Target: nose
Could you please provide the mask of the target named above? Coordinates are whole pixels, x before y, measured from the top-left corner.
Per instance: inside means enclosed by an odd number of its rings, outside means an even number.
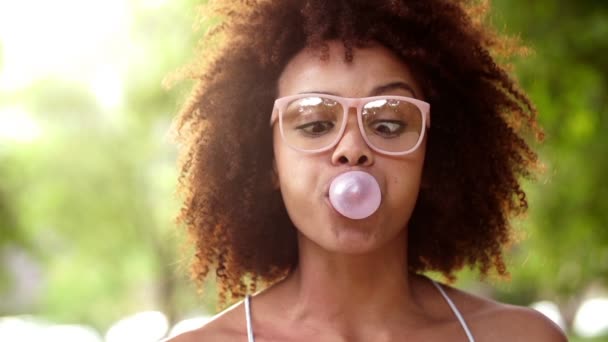
[[[367,144],[360,132],[357,121],[357,116],[353,113],[349,113],[347,122],[344,134],[338,142],[332,154],[332,164],[335,165],[362,166],[369,166],[373,164],[374,160],[373,152]],[[350,110],[355,110],[354,108]]]

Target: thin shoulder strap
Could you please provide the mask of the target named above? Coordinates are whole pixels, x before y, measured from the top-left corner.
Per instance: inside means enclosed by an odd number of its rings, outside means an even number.
[[[246,295],[244,303],[245,305],[246,320],[247,330],[248,342],[255,342],[252,325],[251,310],[251,297],[250,295]]]
[[[468,338],[469,342],[473,342],[475,341],[464,319],[454,303],[453,302],[448,296],[447,294],[441,286],[441,285],[431,279],[431,281],[433,284],[439,291],[445,300],[448,304],[460,323]]]

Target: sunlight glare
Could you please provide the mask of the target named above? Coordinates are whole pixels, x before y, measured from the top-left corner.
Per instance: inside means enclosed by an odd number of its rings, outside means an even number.
[[[584,301],[577,311],[574,318],[573,327],[577,334],[583,337],[595,337],[604,335],[608,335],[608,298],[595,298]]]
[[[160,8],[164,6],[168,3],[168,0],[140,0],[141,5],[146,8],[155,9],[156,9]]]
[[[0,341],[51,341],[74,342],[102,342],[101,337],[97,331],[90,327],[82,325],[55,325],[32,316],[11,316],[7,317],[0,317]]]
[[[33,118],[24,109],[17,107],[6,107],[4,108],[0,108],[0,142],[5,141],[20,142],[24,143],[31,142],[39,138],[41,134],[41,128]]]
[[[169,329],[168,320],[163,313],[156,311],[147,311],[145,312],[141,312],[116,322],[107,332],[105,338],[105,342],[129,342],[133,341],[150,342],[155,342],[164,337]]]
[[[122,104],[123,96],[123,82],[119,71],[116,70],[110,66],[106,66],[104,67],[100,67],[97,72],[90,81],[90,87],[94,94],[99,104],[106,109],[115,109]]]
[[[102,338],[98,332],[92,328],[82,325],[51,325],[43,330],[39,339],[40,342],[44,340],[49,341],[76,342],[101,342]]]
[[[106,63],[125,63],[123,54],[128,44],[129,17],[127,2],[122,0],[58,0],[52,1],[38,0],[0,1],[0,43],[2,47],[3,68],[0,72],[0,90],[11,90],[25,87],[37,79],[51,76],[76,79],[89,79],[96,71],[94,66]]]

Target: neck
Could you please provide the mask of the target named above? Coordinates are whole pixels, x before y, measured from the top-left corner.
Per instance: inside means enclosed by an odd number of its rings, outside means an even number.
[[[289,318],[294,322],[325,322],[331,325],[333,330],[350,331],[364,325],[385,324],[389,318],[394,321],[395,317],[403,317],[403,312],[414,312],[419,307],[413,299],[410,286],[411,278],[407,271],[407,238],[405,229],[401,236],[393,240],[387,245],[365,254],[356,255],[330,252],[300,235],[299,242],[300,264],[284,282],[284,289],[289,292],[290,303],[284,303],[289,309]]]

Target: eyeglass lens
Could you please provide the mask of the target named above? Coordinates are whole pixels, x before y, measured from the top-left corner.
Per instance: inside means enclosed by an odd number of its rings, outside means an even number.
[[[338,138],[346,117],[345,107],[338,100],[315,96],[296,99],[287,104],[282,114],[281,126],[286,143],[301,150],[313,150],[322,149],[334,143]],[[400,153],[407,151],[415,147],[421,136],[423,128],[423,116],[418,107],[409,101],[403,100],[386,98],[388,99],[376,99],[366,103],[361,107],[363,130],[366,140],[375,148],[383,151]]]

